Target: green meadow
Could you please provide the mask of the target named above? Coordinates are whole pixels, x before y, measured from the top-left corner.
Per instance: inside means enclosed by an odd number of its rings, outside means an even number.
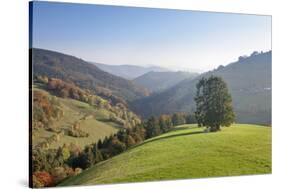
[[[122,182],[136,182],[160,180],[182,179],[195,178],[243,175],[256,174],[266,174],[271,173],[271,127],[242,124],[234,124],[230,127],[223,127],[221,132],[204,133],[204,128],[199,128],[195,125],[183,125],[175,127],[172,131],[150,139],[128,150],[123,153],[105,161],[101,162],[86,170],[74,177],[69,178],[60,183],[60,186],[102,184]]]

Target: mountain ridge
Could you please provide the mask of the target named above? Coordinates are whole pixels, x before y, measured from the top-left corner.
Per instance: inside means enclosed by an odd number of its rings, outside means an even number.
[[[152,92],[160,92],[171,87],[175,85],[181,81],[185,79],[192,79],[198,75],[200,74],[189,72],[180,71],[174,72],[157,72],[151,71],[134,79],[133,81],[137,84],[146,88]]]
[[[169,69],[164,68],[157,66],[150,66],[146,67],[134,65],[125,65],[127,64],[121,65],[112,65],[99,63],[91,62],[89,62],[95,65],[102,70],[112,74],[129,80],[134,79],[138,77],[151,71],[156,71],[160,72],[169,71]]]
[[[143,117],[147,117],[150,115],[157,115],[165,113],[180,112],[194,112],[195,108],[194,99],[196,87],[195,86],[199,79],[203,77],[208,77],[213,75],[222,77],[227,83],[233,99],[234,109],[237,115],[237,121],[244,123],[252,123],[271,124],[271,51],[253,55],[248,57],[244,57],[235,62],[231,63],[226,66],[219,66],[218,68],[208,72],[203,73],[192,80],[184,80],[172,87],[158,94],[154,94],[148,97],[134,101],[131,105],[132,109]]]
[[[96,66],[81,59],[74,56],[69,55],[49,50],[42,49],[32,48],[32,65],[34,75],[38,75],[61,79],[67,81],[73,82],[77,85],[83,88],[96,91],[100,90],[107,93],[117,96],[124,99],[128,101],[145,96],[147,95],[147,91],[142,87],[136,85],[132,82],[120,77],[111,74],[104,71],[100,69]]]

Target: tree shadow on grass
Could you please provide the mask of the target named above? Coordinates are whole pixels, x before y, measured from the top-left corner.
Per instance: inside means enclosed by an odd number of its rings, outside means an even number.
[[[170,130],[170,131],[174,131],[187,130],[191,129],[198,128],[198,126],[184,126],[182,127],[175,127]]]
[[[166,136],[153,139],[150,140],[137,145],[132,147],[131,149],[135,148],[136,147],[143,146],[141,145],[147,144],[151,142],[162,140],[165,140],[171,138],[183,136],[187,136],[192,135],[206,133],[203,131],[193,131],[195,132],[183,133],[177,134]]]

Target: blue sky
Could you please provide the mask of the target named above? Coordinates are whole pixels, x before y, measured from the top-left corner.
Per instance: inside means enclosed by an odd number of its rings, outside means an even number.
[[[144,65],[156,65],[176,70],[206,71],[215,68],[220,65],[225,65],[234,61],[241,55],[249,54],[254,51],[267,51],[271,49],[271,16],[263,16],[188,11],[147,8],[123,7],[67,3],[35,2],[33,8],[33,47],[53,50],[73,55],[88,61],[117,65],[121,64]]]

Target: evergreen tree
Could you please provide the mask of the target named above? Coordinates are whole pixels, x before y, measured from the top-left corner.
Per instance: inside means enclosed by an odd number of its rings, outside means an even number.
[[[91,151],[93,151],[95,163],[97,163],[103,160],[103,157],[100,151],[97,146],[97,144],[94,144],[93,150]]]
[[[149,119],[148,120],[146,124],[146,134],[147,138],[149,138],[159,135],[161,133],[160,130],[159,124],[157,119],[153,116]]]
[[[103,148],[102,147],[102,142],[100,138],[98,141],[98,145],[97,143],[99,149]]]
[[[89,167],[93,164],[94,160],[94,155],[92,150],[90,146],[86,146],[84,151],[80,156],[78,161],[80,165],[79,167],[82,167],[80,168],[85,169]]]

